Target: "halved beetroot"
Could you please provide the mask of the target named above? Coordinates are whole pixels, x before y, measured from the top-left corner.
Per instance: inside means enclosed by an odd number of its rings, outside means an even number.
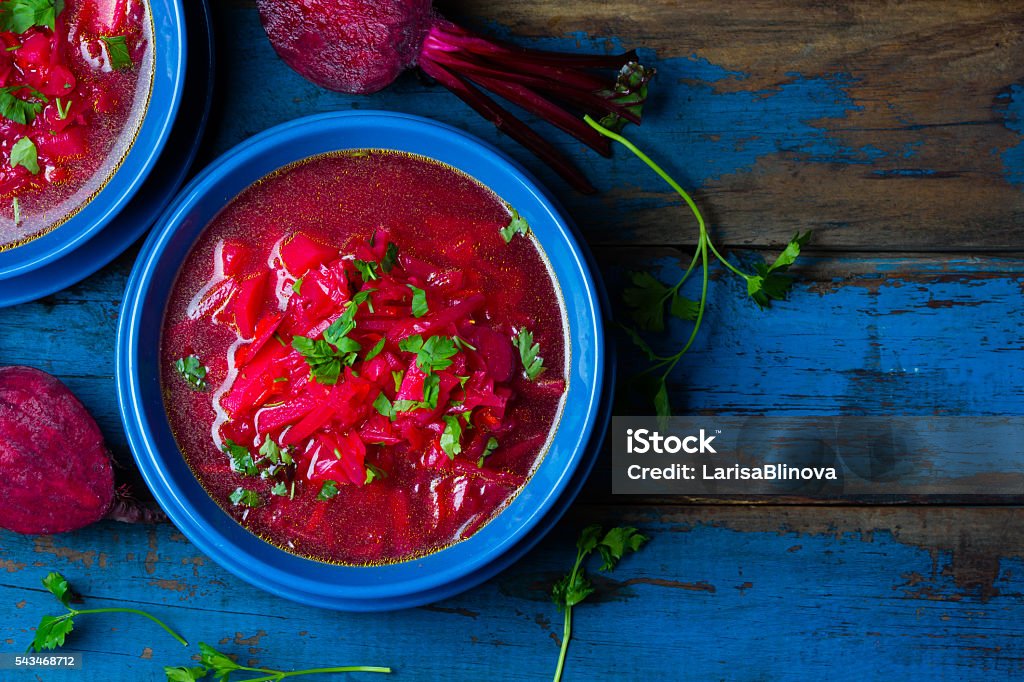
[[[30,367],[13,366],[0,368],[0,474],[5,482],[6,491],[0,498],[0,526],[20,533],[43,534],[66,532],[87,526],[105,517],[110,510],[115,496],[114,476],[111,460],[98,426],[84,407],[63,383],[46,373]]]

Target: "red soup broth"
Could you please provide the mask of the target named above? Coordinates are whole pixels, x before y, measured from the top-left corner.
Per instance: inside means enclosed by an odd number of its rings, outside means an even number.
[[[177,443],[200,484],[227,513],[262,539],[298,555],[334,563],[365,565],[396,562],[428,554],[471,536],[512,501],[537,468],[555,432],[564,402],[569,352],[563,303],[550,267],[532,234],[509,231],[514,211],[486,187],[453,168],[422,157],[382,150],[362,150],[313,157],[276,172],[243,191],[207,227],[182,265],[166,312],[161,352],[165,407]]]
[[[0,30],[0,89],[8,107],[0,107],[0,251],[18,246],[49,232],[71,218],[99,192],[122,163],[137,135],[149,103],[153,73],[152,20],[145,0],[64,0],[63,10],[56,14],[51,27],[47,20],[27,27],[0,22],[6,30]]]

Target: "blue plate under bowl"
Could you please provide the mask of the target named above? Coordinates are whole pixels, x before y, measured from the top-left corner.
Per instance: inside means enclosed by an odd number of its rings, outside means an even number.
[[[154,166],[169,137],[183,94],[186,70],[186,31],[182,0],[147,0],[153,21],[154,61],[153,80],[149,103],[137,136],[123,162],[99,193],[68,221],[49,232],[18,247],[0,252],[0,280],[18,276],[43,266],[81,246],[113,220],[135,194]]]
[[[231,150],[197,176],[162,217],[143,248],[128,284],[118,331],[117,388],[122,417],[135,459],[152,493],[174,523],[197,547],[235,575],[269,592],[307,604],[336,609],[368,610],[430,602],[440,594],[453,594],[505,554],[549,528],[550,524],[537,524],[558,505],[567,489],[574,494],[579,486],[570,486],[575,471],[586,457],[592,434],[604,432],[606,354],[600,295],[591,274],[587,254],[577,242],[566,219],[527,172],[496,149],[455,128],[418,117],[387,112],[355,111],[307,117],[266,131]],[[391,565],[362,567],[333,565],[292,555],[254,536],[216,505],[196,480],[177,447],[164,412],[159,375],[159,344],[165,309],[181,263],[206,226],[229,201],[254,182],[285,165],[319,154],[353,148],[391,149],[422,155],[448,164],[477,179],[517,209],[529,223],[547,255],[566,308],[570,348],[567,405],[547,454],[526,486],[501,513],[468,539],[422,558]]]

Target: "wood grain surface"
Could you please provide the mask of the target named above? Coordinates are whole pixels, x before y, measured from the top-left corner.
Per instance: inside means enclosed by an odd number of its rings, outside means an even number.
[[[727,272],[714,270],[708,320],[693,352],[669,380],[676,411],[698,414],[800,414],[1023,415],[1024,397],[1024,4],[1004,2],[647,2],[458,0],[437,5],[481,31],[544,48],[598,52],[636,47],[660,71],[642,127],[628,133],[690,189],[710,218],[715,239],[740,263],[771,256],[797,230],[814,229],[811,251],[789,299],[759,312]],[[553,672],[562,622],[548,595],[551,583],[572,564],[574,535],[589,522],[634,523],[654,539],[612,575],[595,577],[600,595],[578,609],[565,680],[1014,680],[1024,678],[1024,513],[1019,506],[976,506],[952,498],[938,505],[748,505],[610,496],[605,464],[564,521],[527,558],[479,588],[429,607],[379,615],[341,614],[298,606],[256,590],[214,565],[172,527],[105,524],[63,536],[34,539],[0,531],[0,652],[22,651],[41,615],[59,610],[38,582],[48,570],[62,570],[90,605],[128,603],[154,609],[194,642],[186,651],[147,622],[104,617],[81,621],[68,647],[85,653],[88,676],[45,673],[46,679],[159,680],[162,666],[188,663],[200,639],[255,663],[285,668],[328,663],[393,665],[399,680],[544,680]],[[649,269],[669,283],[696,240],[695,226],[664,185],[627,153],[605,161],[555,133],[551,136],[605,192],[583,198],[445,91],[410,72],[377,96],[354,97],[325,92],[299,78],[276,58],[259,25],[252,2],[215,0],[219,98],[201,159],[206,162],[256,132],[305,114],[351,108],[396,110],[439,118],[490,141],[532,170],[563,202],[596,253],[619,320],[627,319],[618,298],[630,270]],[[113,352],[119,305],[135,249],[80,285],[33,303],[0,310],[0,364],[31,364],[61,376],[91,410],[130,479],[131,465],[114,397]],[[1024,466],[1013,460],[965,462],[966,470],[1009,478]],[[641,369],[644,361],[620,339],[620,375]],[[687,331],[678,324],[653,342],[671,348]],[[38,678],[0,669],[0,680]]]

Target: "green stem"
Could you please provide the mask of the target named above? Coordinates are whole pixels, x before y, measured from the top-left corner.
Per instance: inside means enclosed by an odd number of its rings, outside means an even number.
[[[750,280],[751,276],[741,271],[735,267],[725,258],[720,254],[713,244],[709,240],[708,245],[712,252],[719,261],[735,274],[746,280]]]
[[[130,613],[142,616],[149,619],[157,624],[184,646],[188,646],[188,642],[175,632],[163,622],[157,618],[146,612],[136,609],[120,607],[114,608],[107,608],[80,610],[69,610],[72,617],[79,615],[105,613]]]
[[[268,669],[262,669],[243,667],[239,669],[250,671],[272,673],[263,677],[250,678],[240,682],[269,682],[273,680],[279,680],[290,677],[318,674],[361,672],[390,674],[393,670],[389,667],[367,666],[343,666],[337,667],[318,668],[287,672],[281,671],[272,671]]]
[[[560,682],[566,658],[569,641],[571,637],[572,625],[572,605],[566,604],[563,631],[563,635],[557,667],[554,675],[553,682]],[[569,576],[569,585],[575,584],[579,570],[585,556],[581,547],[577,548],[577,557],[572,570]]]
[[[572,622],[572,607],[568,606],[565,612],[563,636],[557,665],[553,680],[553,682],[560,682],[562,675],[567,653],[568,645],[571,636]]]

